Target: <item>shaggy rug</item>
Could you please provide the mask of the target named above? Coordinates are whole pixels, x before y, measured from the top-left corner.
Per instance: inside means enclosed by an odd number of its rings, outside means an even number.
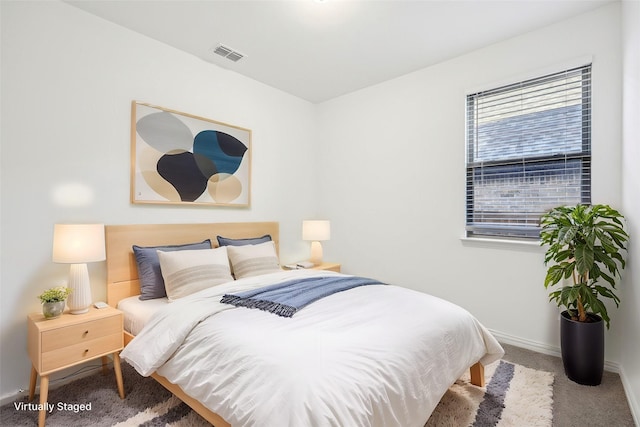
[[[122,364],[126,397],[123,401],[118,397],[113,373],[106,375],[97,374],[77,380],[50,391],[49,400],[52,410],[47,415],[46,426],[51,427],[88,426],[95,427],[126,427],[135,426],[200,427],[209,425],[186,405],[172,395],[152,379],[139,376],[127,363]],[[425,427],[451,427],[472,426],[477,427],[500,426],[552,426],[552,386],[554,379],[551,373],[540,371],[502,361],[484,367],[488,385],[482,389],[471,385],[468,376],[460,378],[444,395]],[[16,427],[37,425],[38,411],[30,407],[26,397],[0,408],[0,425]]]
[[[486,387],[481,388],[471,385],[468,373],[449,388],[432,414],[425,427],[460,427],[464,426],[483,427],[493,426],[506,427],[548,427],[552,425],[553,389],[554,375],[548,372],[536,370],[504,361],[499,361],[485,367]]]

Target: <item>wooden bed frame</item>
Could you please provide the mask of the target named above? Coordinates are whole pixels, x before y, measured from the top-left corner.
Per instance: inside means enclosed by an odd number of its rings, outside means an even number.
[[[218,247],[217,236],[232,238],[250,238],[270,234],[279,251],[279,224],[275,222],[249,222],[245,223],[169,224],[115,225],[107,225],[105,229],[107,270],[107,303],[115,308],[120,300],[140,294],[137,266],[132,248],[133,245],[146,246],[157,246],[171,244],[181,244],[197,242],[210,238],[213,247]],[[208,409],[202,403],[186,394],[179,386],[169,382],[166,378],[155,373],[151,376],[208,421],[216,427],[227,427],[231,426],[222,417]],[[472,384],[483,387],[485,383],[484,378],[484,368],[479,362],[470,367],[471,380]],[[124,342],[125,346],[133,339],[133,335],[124,331]]]

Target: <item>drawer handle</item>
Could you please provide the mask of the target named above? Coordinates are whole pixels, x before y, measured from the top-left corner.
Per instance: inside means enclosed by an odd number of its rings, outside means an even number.
[[[85,349],[84,351],[84,355],[87,355],[89,353],[89,349]]]
[[[89,331],[90,330],[86,330],[83,334],[84,336],[88,335]]]

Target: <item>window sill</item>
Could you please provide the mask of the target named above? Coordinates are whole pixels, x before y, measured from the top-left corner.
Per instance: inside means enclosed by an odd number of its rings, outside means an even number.
[[[512,239],[489,238],[467,237],[466,236],[460,238],[463,245],[473,247],[495,248],[500,247],[507,247],[523,249],[530,249],[532,250],[537,249],[543,252],[544,248],[540,245],[540,241],[539,239],[528,241],[524,240]]]

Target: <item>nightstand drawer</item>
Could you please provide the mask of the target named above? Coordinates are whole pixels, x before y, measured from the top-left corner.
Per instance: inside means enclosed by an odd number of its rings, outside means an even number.
[[[109,335],[104,335],[92,340],[88,340],[72,345],[67,346],[50,351],[44,351],[42,354],[42,372],[47,372],[83,361],[92,359],[102,355],[110,354],[122,348],[123,335],[119,328],[116,332]]]
[[[42,332],[41,338],[42,340],[42,352],[45,353],[71,346],[78,344],[85,345],[84,343],[95,340],[108,335],[121,333],[121,314],[83,323],[62,327]]]

